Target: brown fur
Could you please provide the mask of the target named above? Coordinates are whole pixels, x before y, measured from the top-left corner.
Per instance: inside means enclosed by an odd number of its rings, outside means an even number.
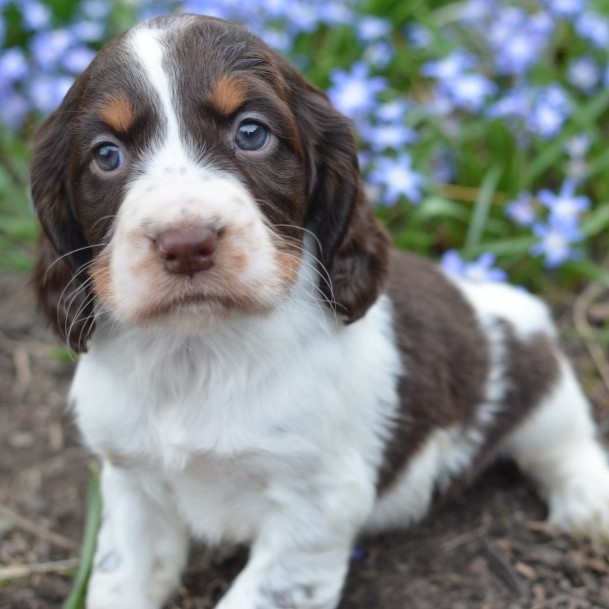
[[[211,97],[211,103],[218,113],[226,116],[235,113],[247,99],[247,92],[244,87],[234,75],[227,75],[220,78],[215,85]]]
[[[100,112],[101,116],[111,129],[119,133],[127,133],[133,125],[136,117],[135,112],[129,100],[121,96],[116,96],[108,99],[102,107]]]
[[[479,327],[474,312],[456,287],[432,264],[415,256],[394,252],[391,258],[389,293],[393,304],[398,346],[402,354],[405,373],[399,385],[400,409],[393,436],[386,448],[385,461],[379,477],[378,488],[381,493],[390,487],[410,459],[421,447],[432,431],[470,420],[482,399],[482,390],[489,368],[487,340]]]

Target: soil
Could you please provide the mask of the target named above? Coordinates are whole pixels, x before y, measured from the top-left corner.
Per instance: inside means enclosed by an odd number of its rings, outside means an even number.
[[[341,609],[576,609],[609,608],[609,552],[555,535],[542,523],[546,511],[529,483],[509,464],[500,464],[487,471],[472,487],[438,507],[424,522],[408,531],[360,541],[354,553]],[[24,277],[0,275],[0,504],[0,609],[60,609],[71,585],[71,574],[61,571],[59,561],[77,557],[85,510],[89,456],[80,444],[78,434],[68,412],[65,397],[74,364],[56,356],[59,344],[36,314]],[[180,589],[169,609],[205,609],[212,608],[246,560],[244,548],[194,549]],[[567,297],[560,307],[566,347],[591,398],[603,437],[609,438],[609,394],[572,325],[572,304]],[[25,564],[25,576],[17,574],[11,581],[4,578],[7,568]],[[39,563],[52,563],[52,573],[33,574]]]

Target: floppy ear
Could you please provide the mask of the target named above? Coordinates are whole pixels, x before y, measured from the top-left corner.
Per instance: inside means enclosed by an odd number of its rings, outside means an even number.
[[[362,317],[379,296],[387,279],[390,242],[386,233],[375,218],[363,190],[353,134],[350,121],[333,108],[325,95],[307,83],[297,102],[299,120],[308,160],[309,213],[306,225],[317,235],[321,246],[320,259],[329,273],[330,286],[322,280],[320,287],[329,301],[336,303],[336,312],[348,324]]]
[[[93,308],[86,267],[91,259],[91,251],[82,234],[75,215],[73,187],[71,173],[71,138],[70,125],[76,114],[85,79],[81,77],[68,93],[60,106],[40,127],[34,141],[31,171],[31,196],[43,230],[39,246],[38,255],[33,279],[40,306],[54,329],[74,350],[85,351],[86,340],[93,328],[92,312]]]

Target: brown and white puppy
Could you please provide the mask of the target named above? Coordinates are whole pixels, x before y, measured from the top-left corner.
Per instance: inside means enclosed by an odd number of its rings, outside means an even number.
[[[352,544],[359,533],[409,525],[424,516],[435,494],[480,470],[498,454],[510,456],[537,481],[549,505],[550,520],[561,529],[605,540],[609,537],[609,472],[586,402],[558,345],[546,307],[529,294],[501,285],[456,281],[421,259],[392,251],[364,196],[349,122],[286,61],[242,28],[211,18],[185,15],[147,21],[108,45],[76,82],[57,111],[41,127],[34,148],[31,192],[45,232],[36,273],[39,298],[55,328],[81,355],[70,394],[86,444],[101,458],[104,514],[87,601],[88,609],[159,609],[178,584],[191,534],[212,543],[224,540],[252,544],[249,562],[219,605],[219,609],[332,609],[338,604]]]

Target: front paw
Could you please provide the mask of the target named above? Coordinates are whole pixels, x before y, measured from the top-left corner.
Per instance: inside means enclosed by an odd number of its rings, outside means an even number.
[[[106,560],[102,561],[93,572],[88,587],[86,609],[161,609],[166,599],[167,593],[167,586],[161,573],[162,569],[157,569],[150,579],[144,582],[133,573],[125,569],[121,569],[118,560],[113,555],[109,555]]]
[[[338,603],[338,593],[335,587],[332,591],[324,590],[314,585],[294,585],[290,588],[280,585],[269,585],[262,584],[254,591],[241,587],[231,589],[216,607],[217,609],[334,609]]]

